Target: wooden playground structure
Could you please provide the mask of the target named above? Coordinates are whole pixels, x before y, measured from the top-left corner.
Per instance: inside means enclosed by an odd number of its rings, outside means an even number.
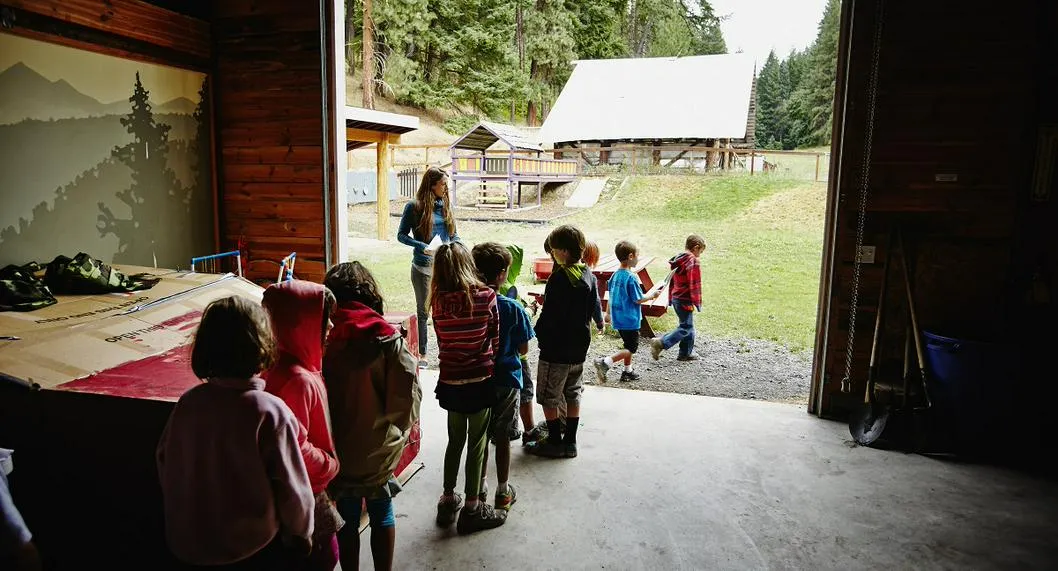
[[[460,183],[470,183],[478,187],[475,207],[482,208],[515,209],[539,207],[542,201],[543,186],[550,183],[572,182],[578,177],[578,160],[546,157],[542,146],[535,142],[525,133],[514,126],[482,121],[450,146],[453,205],[458,205],[456,193]],[[535,186],[535,201],[527,206],[523,205],[522,194],[524,184]],[[489,148],[498,143],[503,143],[508,150],[490,152]]]

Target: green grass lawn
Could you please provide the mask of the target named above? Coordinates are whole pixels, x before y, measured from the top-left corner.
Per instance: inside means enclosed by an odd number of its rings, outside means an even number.
[[[469,244],[490,240],[521,245],[527,254],[519,282],[524,287],[531,285],[531,258],[544,255],[542,242],[551,229],[562,223],[575,224],[599,245],[604,255],[612,252],[617,241],[627,239],[638,245],[642,256],[656,256],[648,271],[659,280],[668,272],[667,259],[682,250],[685,237],[691,233],[703,234],[709,245],[702,259],[703,312],[696,315],[696,328],[714,336],[772,340],[799,352],[812,346],[823,231],[825,185],[772,176],[720,175],[712,176],[635,176],[621,191],[603,196],[597,206],[547,225],[459,222],[459,236]],[[414,310],[414,298],[409,282],[411,250],[395,242],[381,246],[353,247],[352,257],[365,263],[379,278],[391,310]],[[653,321],[656,331],[676,325],[672,314]]]

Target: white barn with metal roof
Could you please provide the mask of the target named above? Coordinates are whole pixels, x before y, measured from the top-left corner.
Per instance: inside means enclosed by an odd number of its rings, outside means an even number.
[[[589,60],[576,61],[573,71],[540,130],[538,139],[541,143],[555,145],[595,142],[672,141],[700,141],[708,139],[742,140],[751,137],[754,120],[752,109],[755,66],[753,58],[743,53],[684,57]]]

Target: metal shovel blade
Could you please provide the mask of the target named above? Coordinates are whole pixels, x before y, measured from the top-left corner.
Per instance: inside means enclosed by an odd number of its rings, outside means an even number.
[[[889,416],[888,406],[871,403],[866,403],[852,413],[849,424],[850,433],[857,444],[868,447],[881,437],[886,427]]]

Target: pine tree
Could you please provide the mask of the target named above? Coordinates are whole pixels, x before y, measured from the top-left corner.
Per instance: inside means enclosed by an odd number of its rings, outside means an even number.
[[[565,0],[536,0],[534,9],[528,12],[525,17],[526,53],[530,61],[529,92],[529,103],[527,111],[527,123],[531,126],[538,124],[543,114],[537,115],[540,111],[538,104],[543,106],[556,97],[558,91],[569,76],[572,62],[576,56],[574,52],[575,42],[573,35],[574,26],[572,14],[567,10]]]
[[[757,78],[756,132],[755,136],[758,146],[765,148],[780,148],[782,143],[780,128],[780,108],[783,102],[780,72],[780,64],[774,52],[771,51]]]
[[[622,19],[628,4],[627,0],[573,0],[566,4],[572,15],[572,32],[576,57],[580,59],[604,59],[622,57],[628,54],[628,48],[622,36]]]
[[[840,7],[840,0],[829,0],[820,22],[817,39],[807,53],[807,69],[803,84],[792,97],[796,111],[801,115],[805,123],[803,139],[798,143],[804,146],[829,145],[832,129],[833,98],[835,89]]]
[[[175,268],[184,262],[189,242],[190,229],[182,223],[186,219],[189,206],[189,192],[180,183],[168,163],[169,144],[168,137],[170,126],[155,121],[149,98],[149,92],[143,86],[137,71],[133,94],[129,99],[132,111],[119,121],[134,138],[131,143],[113,148],[111,155],[131,169],[132,182],[129,187],[116,193],[117,198],[131,209],[131,217],[119,220],[107,206],[99,203],[98,229],[101,235],[114,234],[119,238],[119,252],[115,255],[114,262]]]

